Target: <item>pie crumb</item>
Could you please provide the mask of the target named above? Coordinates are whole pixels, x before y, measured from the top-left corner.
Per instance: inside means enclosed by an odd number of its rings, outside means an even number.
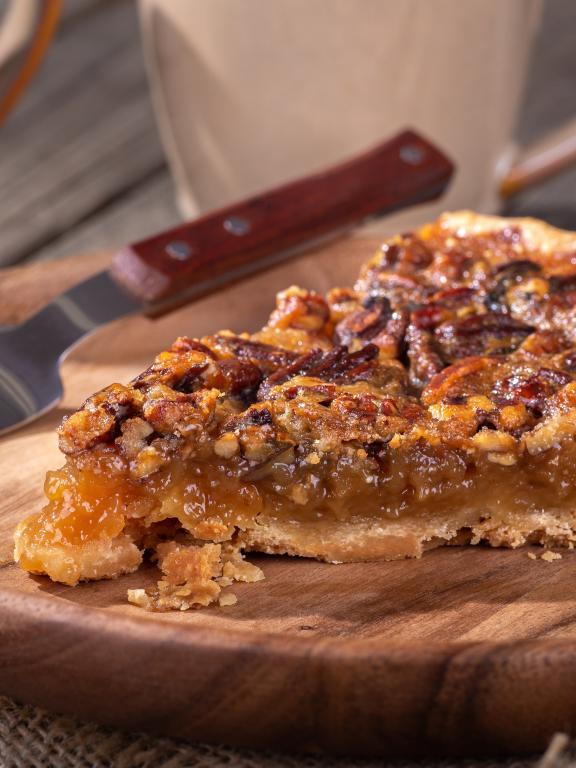
[[[528,552],[527,554],[528,558],[533,559],[531,560],[535,560],[537,559],[537,555],[536,554],[532,552]]]
[[[129,602],[140,607],[146,608],[150,600],[144,588],[139,588],[137,589],[128,589],[127,592],[128,602]]]
[[[218,603],[221,607],[230,606],[236,604],[238,600],[236,595],[231,592],[224,592],[220,595]]]
[[[557,560],[562,559],[562,554],[558,553],[547,550],[539,558],[547,562],[551,562]]]
[[[174,542],[166,542],[158,545],[157,549],[162,577],[153,590],[133,589],[128,590],[128,602],[150,611],[185,610],[207,606],[216,603],[221,606],[231,606],[237,602],[236,594],[223,589],[237,581],[252,582],[265,578],[263,572],[255,565],[246,561],[236,547],[231,544],[196,544],[184,545]]]

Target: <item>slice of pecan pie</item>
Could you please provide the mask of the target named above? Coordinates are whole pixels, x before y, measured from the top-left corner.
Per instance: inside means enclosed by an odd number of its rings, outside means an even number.
[[[137,570],[145,552],[157,560],[163,575],[154,591],[133,590],[131,601],[160,610],[235,601],[227,588],[233,581],[261,579],[261,570],[242,559],[243,550],[309,556],[333,562],[420,556],[425,549],[453,542],[515,547],[529,542],[572,546],[576,532],[576,236],[531,220],[508,220],[456,212],[412,233],[390,238],[364,268],[354,289],[335,289],[326,297],[295,287],[281,293],[266,328],[252,335],[224,332],[199,340],[181,338],[128,386],[115,384],[93,396],[60,427],[60,444],[67,463],[46,477],[47,506],[18,526],[15,558],[28,570],[68,584]]]

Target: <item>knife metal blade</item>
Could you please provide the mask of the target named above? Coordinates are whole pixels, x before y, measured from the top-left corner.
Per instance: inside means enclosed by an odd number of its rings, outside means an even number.
[[[101,326],[142,310],[141,303],[119,287],[108,272],[102,272],[90,278],[67,291],[26,321],[15,327],[0,327],[0,433],[23,424],[40,415],[58,402],[63,394],[59,371],[61,360],[82,338]]]

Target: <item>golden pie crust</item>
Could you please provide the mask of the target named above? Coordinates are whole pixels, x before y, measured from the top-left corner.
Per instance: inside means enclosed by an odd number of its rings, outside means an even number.
[[[515,547],[528,543],[572,546],[576,536],[576,236],[531,219],[507,219],[459,212],[446,214],[430,225],[389,239],[365,265],[354,288],[335,288],[326,297],[295,286],[281,293],[267,326],[253,335],[224,332],[198,340],[182,337],[129,385],[114,384],[94,395],[59,427],[60,446],[67,459],[63,468],[47,474],[45,509],[21,523],[16,532],[16,560],[26,569],[68,584],[135,571],[146,553],[158,562],[162,577],[154,591],[132,590],[129,600],[148,609],[180,609],[235,601],[230,584],[263,578],[260,569],[244,560],[241,553],[248,550],[306,556],[334,562],[419,557],[427,548],[457,543]]]

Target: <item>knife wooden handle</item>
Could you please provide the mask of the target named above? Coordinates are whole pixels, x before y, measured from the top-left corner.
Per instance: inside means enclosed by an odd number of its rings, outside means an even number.
[[[190,298],[245,274],[261,269],[270,257],[297,249],[333,232],[341,231],[366,219],[440,197],[451,177],[455,167],[444,154],[415,132],[407,130],[358,157],[319,173],[303,178],[202,217],[126,248],[115,255],[111,269],[113,278],[142,303],[150,305],[190,294]]]

